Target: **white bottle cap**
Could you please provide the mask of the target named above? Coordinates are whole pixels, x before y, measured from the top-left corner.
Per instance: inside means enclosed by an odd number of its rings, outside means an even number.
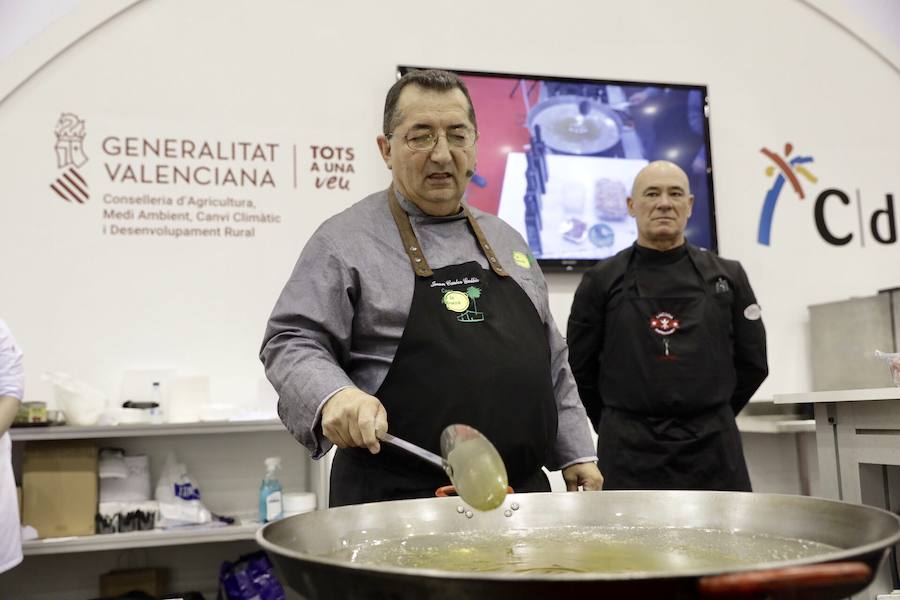
[[[276,456],[277,457],[267,457],[264,462],[267,469],[272,470],[276,468],[280,468],[281,464],[281,458]]]

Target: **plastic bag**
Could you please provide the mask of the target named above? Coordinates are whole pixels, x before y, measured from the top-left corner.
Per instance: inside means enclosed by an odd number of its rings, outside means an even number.
[[[47,372],[41,377],[53,385],[55,398],[58,406],[64,413],[68,424],[89,426],[97,423],[104,411],[108,399],[103,393],[89,385],[62,372]]]
[[[218,600],[285,600],[285,592],[277,578],[273,566],[265,552],[259,551],[254,553],[242,556],[234,563],[225,560],[220,569]]]
[[[206,524],[212,521],[212,516],[210,512],[202,503],[199,489],[188,476],[185,465],[177,462],[174,455],[170,453],[167,457],[166,462],[156,487],[155,493],[159,506],[159,520],[158,525],[163,528],[190,525]]]
[[[879,358],[883,360],[887,363],[890,370],[893,382],[896,386],[900,387],[900,353],[887,353],[876,350],[874,354],[876,358]]]

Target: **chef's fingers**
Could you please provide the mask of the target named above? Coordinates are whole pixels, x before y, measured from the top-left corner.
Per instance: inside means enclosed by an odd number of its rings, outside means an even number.
[[[344,448],[348,447],[346,439],[341,432],[342,430],[340,414],[332,413],[330,414],[323,410],[321,421],[322,432],[325,437],[340,448]]]
[[[378,401],[367,394],[357,398],[354,407],[353,413],[349,415],[348,426],[348,434],[352,441],[353,447],[368,447],[367,439],[371,430],[371,436],[374,436],[374,418],[371,414],[374,412],[373,403]]]
[[[339,448],[347,448],[352,446],[352,441],[349,436],[345,436],[339,428],[335,426],[327,427],[323,424],[323,435],[335,445]]]
[[[572,465],[564,469],[562,474],[565,482],[567,491],[577,491],[580,489],[587,491],[597,491],[602,489],[603,477],[596,465],[592,462]]]
[[[566,486],[566,491],[578,491],[579,479],[577,473],[573,473],[574,470],[567,469],[563,471],[563,476]]]
[[[582,489],[586,491],[598,491],[602,490],[604,478],[599,472],[585,479],[582,484]]]
[[[358,445],[367,447],[371,453],[375,454],[379,452],[380,446],[377,436],[377,430],[376,421],[379,410],[383,410],[381,403],[376,399],[372,397],[372,401],[366,402],[360,406],[358,415],[356,431],[358,431],[359,439],[354,435],[354,440],[362,443]],[[351,427],[351,433],[355,429]]]
[[[348,424],[348,434],[351,440],[351,446],[356,447],[366,447],[365,439],[360,427],[359,416],[350,420]]]
[[[350,419],[355,419],[358,412],[358,404],[360,396],[366,394],[355,388],[345,388],[335,393],[323,406],[321,416],[321,423],[323,435],[341,449],[354,446],[353,439],[349,430]]]
[[[384,434],[388,432],[388,424],[386,410],[383,405],[380,404],[375,419],[375,430],[377,439],[382,439]]]
[[[589,463],[582,463],[577,471],[580,486],[583,491],[598,491],[602,490],[603,482],[603,477],[595,462],[591,462]]]
[[[340,418],[327,421],[323,417],[322,424],[323,435],[339,448],[347,448],[352,446],[352,439],[346,429],[346,422],[341,422]]]

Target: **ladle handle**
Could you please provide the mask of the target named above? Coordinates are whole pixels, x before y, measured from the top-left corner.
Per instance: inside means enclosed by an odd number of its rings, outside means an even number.
[[[381,440],[396,446],[435,465],[443,470],[444,468],[444,462],[441,457],[416,445],[387,433],[384,433]]]
[[[872,569],[864,562],[836,562],[829,563],[744,572],[702,577],[698,581],[698,591],[701,598],[813,598],[816,590],[847,587],[847,596],[855,590],[854,586],[866,585],[872,577]],[[802,591],[806,591],[807,595],[797,595]]]

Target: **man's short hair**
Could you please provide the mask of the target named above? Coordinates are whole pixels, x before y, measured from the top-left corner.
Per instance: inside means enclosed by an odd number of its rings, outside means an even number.
[[[388,92],[385,101],[383,124],[383,133],[387,135],[392,132],[398,123],[402,120],[402,116],[397,109],[397,104],[402,91],[406,86],[412,84],[427,90],[442,91],[450,91],[457,89],[461,90],[468,102],[469,108],[468,115],[473,125],[477,129],[477,124],[473,106],[469,92],[465,84],[456,74],[445,70],[430,69],[426,70],[413,70],[408,72],[395,83]]]

